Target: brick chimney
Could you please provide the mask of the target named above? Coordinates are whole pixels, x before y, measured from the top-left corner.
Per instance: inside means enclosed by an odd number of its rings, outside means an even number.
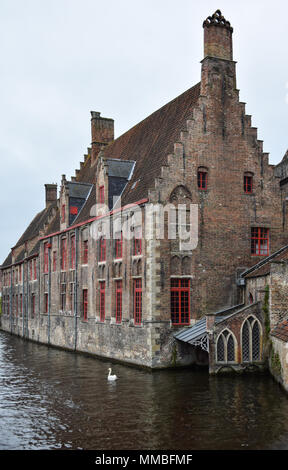
[[[114,140],[114,120],[109,118],[104,118],[100,116],[100,112],[91,111],[91,134],[92,138],[91,147],[91,165],[93,165],[96,161],[100,150],[102,146],[105,146]]]
[[[232,41],[232,37],[233,29],[228,21],[222,15],[220,10],[216,10],[216,11],[213,15],[208,17],[203,23],[204,33],[204,57],[212,57],[229,60],[233,60]]]
[[[46,208],[51,204],[57,201],[57,184],[45,184],[45,196]]]

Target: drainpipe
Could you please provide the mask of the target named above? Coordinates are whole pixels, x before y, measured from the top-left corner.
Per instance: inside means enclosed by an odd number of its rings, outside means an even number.
[[[21,268],[22,270],[22,336],[24,339],[24,324],[25,306],[25,284],[24,280],[25,280],[24,272],[25,262],[24,262]]]
[[[51,302],[51,243],[49,243],[48,246],[48,313],[47,336],[48,334],[47,341],[48,346],[50,343],[50,326],[51,322],[50,322]]]
[[[12,276],[12,267],[11,265],[10,280],[10,297],[9,301],[10,305],[10,313],[9,317],[10,325],[10,331],[12,335],[12,304],[13,306],[12,297],[13,288],[12,281],[13,277]]]
[[[77,227],[75,230],[75,269],[74,290],[74,348],[76,351],[77,347],[77,324],[78,304],[78,234],[79,232]]]
[[[26,305],[25,330],[25,334],[27,337],[28,329],[28,325],[29,307],[29,264],[27,260],[26,261]]]

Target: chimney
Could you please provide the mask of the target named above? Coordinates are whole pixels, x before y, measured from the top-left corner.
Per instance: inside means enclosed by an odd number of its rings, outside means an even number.
[[[114,119],[100,117],[100,112],[91,111],[91,134],[92,138],[91,147],[91,165],[93,165],[96,161],[100,150],[102,146],[105,146],[114,140]]]
[[[46,208],[51,204],[57,201],[57,184],[45,184],[45,194],[46,204]]]
[[[204,57],[213,57],[233,61],[232,41],[232,37],[233,29],[230,24],[230,22],[225,19],[220,10],[216,10],[216,11],[213,15],[208,17],[203,23],[204,33]]]

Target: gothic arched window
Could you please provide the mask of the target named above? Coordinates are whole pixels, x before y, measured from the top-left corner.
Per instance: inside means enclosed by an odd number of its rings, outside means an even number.
[[[241,340],[242,344],[242,362],[248,362],[259,361],[261,358],[261,327],[259,321],[255,317],[251,316],[243,322],[242,331],[242,336]]]
[[[224,330],[218,337],[216,345],[217,362],[222,362],[227,363],[236,362],[236,341],[232,333],[228,330]]]

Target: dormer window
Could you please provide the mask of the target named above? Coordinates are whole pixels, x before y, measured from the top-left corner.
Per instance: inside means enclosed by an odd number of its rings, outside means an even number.
[[[244,174],[244,192],[247,194],[251,194],[253,190],[253,174],[248,172]]]
[[[207,190],[208,180],[208,172],[206,168],[204,167],[200,167],[198,168],[197,179],[198,189],[203,190]]]
[[[99,187],[99,202],[100,204],[104,204],[104,185],[103,185]]]

